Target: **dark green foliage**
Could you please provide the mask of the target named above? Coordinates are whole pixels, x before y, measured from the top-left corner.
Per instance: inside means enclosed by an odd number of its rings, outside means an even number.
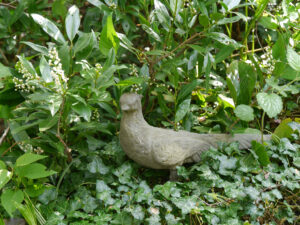
[[[281,1],[245,1],[149,0],[75,1],[69,0],[41,1],[0,1],[0,129],[1,137],[0,155],[0,213],[2,217],[24,217],[28,224],[246,224],[297,224],[299,220],[299,111],[300,70],[299,41],[299,3],[291,0]],[[118,136],[121,113],[118,100],[122,94],[130,91],[143,94],[143,111],[147,121],[152,125],[203,133],[256,133],[265,131],[274,132],[275,144],[253,143],[252,149],[239,151],[235,143],[207,151],[199,164],[178,167],[179,182],[168,182],[168,171],[159,171],[142,168],[128,159],[119,147]]]

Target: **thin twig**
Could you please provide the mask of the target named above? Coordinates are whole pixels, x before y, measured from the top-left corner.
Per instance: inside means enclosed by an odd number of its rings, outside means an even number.
[[[4,60],[6,65],[9,65],[9,62],[2,49],[0,47],[0,53],[2,56]]]
[[[64,96],[60,107],[60,109],[58,123],[57,128],[57,132],[56,136],[63,145],[65,149],[65,153],[67,156],[68,162],[71,162],[72,161],[72,157],[71,153],[72,149],[68,147],[68,146],[62,138],[60,132],[60,128],[61,120],[62,116],[65,103],[65,98]]]
[[[5,3],[0,3],[0,6],[4,6],[9,7],[15,9],[16,9],[16,7],[10,4],[12,4],[17,1],[14,1],[9,4]]]
[[[9,129],[9,127],[7,127],[3,133],[3,134],[0,139],[0,145],[1,145],[8,133]]]
[[[24,141],[18,141],[20,142],[16,142],[13,144],[7,149],[2,153],[1,157],[2,157],[13,148],[17,145],[22,143]],[[34,137],[36,138],[31,138],[34,139],[40,139],[40,137]]]
[[[244,54],[249,54],[255,52],[263,51],[269,47],[270,46],[265,46],[267,47],[263,47],[258,49],[253,50],[249,50],[243,53]],[[231,58],[236,57],[241,55],[242,54],[239,53],[231,55]]]

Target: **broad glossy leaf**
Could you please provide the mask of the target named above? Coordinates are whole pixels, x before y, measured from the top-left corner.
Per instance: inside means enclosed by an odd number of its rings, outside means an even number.
[[[61,46],[58,51],[58,54],[62,64],[62,67],[65,73],[65,76],[68,76],[69,72],[70,64],[70,50],[68,45],[66,44],[62,46]]]
[[[48,49],[46,47],[30,42],[25,41],[21,41],[21,43],[23,43],[27,45],[36,51],[41,53],[45,55],[49,54],[48,53]]]
[[[79,10],[76,5],[73,5],[73,6],[69,8],[68,13],[66,17],[65,24],[67,35],[71,43],[77,33],[80,25],[80,19]]]
[[[39,131],[42,132],[43,132],[51,128],[57,124],[58,122],[59,116],[57,113],[56,115],[52,117],[47,117],[49,118],[40,121],[39,126]]]
[[[254,118],[254,112],[252,108],[253,107],[249,107],[251,106],[240,104],[242,105],[238,105],[234,111],[237,117],[244,121],[252,121]]]
[[[20,203],[24,200],[24,195],[22,191],[21,190],[17,190],[7,189],[3,191],[1,197],[1,203],[3,207],[12,218],[13,214],[13,213],[16,209],[15,202]]]
[[[93,31],[90,33],[81,33],[78,39],[75,44],[74,49],[74,54],[76,55],[76,59],[78,59],[79,60],[88,58],[88,57],[92,52],[97,43],[95,34]]]
[[[42,75],[42,77],[46,83],[52,82],[53,80],[53,78],[51,74],[51,70],[49,65],[45,58],[43,57],[45,56],[42,56],[40,61],[40,65],[39,68]]]
[[[172,14],[177,16],[178,13],[181,9],[183,1],[181,0],[170,0],[170,6],[172,13]]]
[[[223,0],[223,3],[225,3],[227,7],[227,8],[229,11],[233,8],[239,5],[239,4],[241,0]]]
[[[107,18],[106,24],[102,30],[100,37],[99,46],[101,52],[107,57],[111,48],[115,48],[114,49],[116,53],[119,47],[119,39],[113,25],[112,16],[112,14],[110,14]]]
[[[24,165],[26,166],[19,167],[17,172],[20,177],[25,177],[31,179],[37,179],[45,177],[47,177],[56,173],[55,171],[51,170],[46,170],[46,166],[43,165],[39,163],[31,163],[33,164]]]
[[[24,166],[32,163],[39,160],[46,158],[48,156],[39,155],[31,153],[25,153],[16,160],[16,167]]]
[[[155,10],[156,15],[159,21],[163,26],[166,30],[169,30],[170,24],[170,17],[167,9],[164,4],[163,4],[158,0],[154,0],[154,4]]]
[[[1,62],[0,64],[0,78],[9,77],[7,76],[12,76],[11,71],[10,73],[9,67],[4,66]]]
[[[80,116],[84,118],[85,120],[89,122],[90,121],[91,113],[92,113],[90,107],[87,105],[82,104],[81,102],[78,102],[73,105],[72,104],[72,109]]]
[[[66,42],[62,34],[55,24],[51,21],[38,14],[31,14],[32,17],[37,24],[39,24],[44,31],[55,40],[62,44],[66,43]]]
[[[283,105],[281,97],[274,93],[272,93],[270,94],[261,92],[256,95],[259,106],[267,113],[267,115],[271,118],[276,116],[282,111]]]
[[[0,189],[1,191],[2,187],[4,187],[5,184],[9,182],[13,174],[13,173],[5,169],[0,169]]]
[[[295,70],[299,72],[300,72],[300,55],[296,52],[289,46],[287,48],[287,60],[290,66]]]
[[[159,34],[158,34],[150,27],[144,24],[142,24],[142,28],[153,38],[157,41],[159,42],[163,42],[162,41],[160,37]]]
[[[175,120],[174,122],[176,123],[180,121],[186,114],[190,109],[190,105],[191,99],[185,99],[185,100],[181,102],[177,108],[175,116]]]
[[[210,32],[212,33],[208,33],[207,36],[225,45],[230,45],[234,47],[234,48],[238,48],[243,46],[242,45],[238,43],[234,40],[230,38],[226,35],[224,33],[214,32]]]

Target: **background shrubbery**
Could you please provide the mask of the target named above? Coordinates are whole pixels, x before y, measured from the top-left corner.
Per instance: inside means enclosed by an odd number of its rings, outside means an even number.
[[[239,0],[230,1],[226,0],[203,1],[191,0],[104,0],[72,1],[64,0],[46,1],[20,0],[16,1],[0,1],[0,116],[1,120],[0,159],[0,188],[1,200],[0,211],[2,218],[22,217],[30,224],[251,224],[297,224],[299,220],[299,183],[300,177],[299,124],[300,52],[300,5],[297,1]],[[253,144],[252,149],[240,151],[236,143],[206,152],[200,164],[178,167],[179,182],[168,182],[168,171],[158,171],[142,168],[127,158],[121,149],[117,138],[121,114],[118,102],[123,92],[139,92],[143,97],[143,110],[146,120],[154,126],[185,130],[201,133],[274,133],[274,142],[266,144]]]

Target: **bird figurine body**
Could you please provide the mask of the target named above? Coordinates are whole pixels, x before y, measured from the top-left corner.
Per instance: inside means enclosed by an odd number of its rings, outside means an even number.
[[[243,149],[251,147],[251,140],[261,141],[261,135],[255,134],[236,134],[233,136],[229,134],[200,134],[184,131],[177,131],[150,126],[145,120],[142,112],[141,95],[133,93],[124,93],[120,99],[120,105],[123,113],[122,117],[119,137],[121,146],[127,156],[139,164],[146,167],[156,169],[169,169],[173,170],[177,167],[185,163],[197,162],[200,161],[202,152],[208,150],[212,147],[217,147],[217,142],[224,142],[229,143],[235,141],[239,141],[239,148]],[[270,140],[271,135],[264,135],[264,140]]]

